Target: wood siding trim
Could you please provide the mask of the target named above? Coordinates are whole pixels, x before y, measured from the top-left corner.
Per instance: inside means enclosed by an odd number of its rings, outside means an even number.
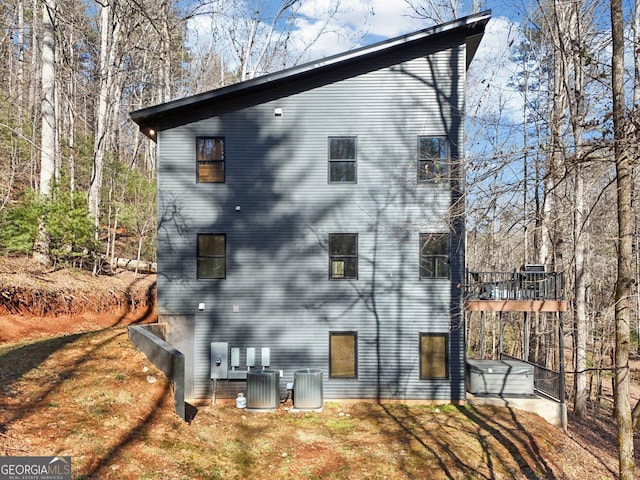
[[[465,311],[472,311],[499,312],[566,312],[568,309],[568,302],[564,301],[555,300],[471,300],[465,302]]]

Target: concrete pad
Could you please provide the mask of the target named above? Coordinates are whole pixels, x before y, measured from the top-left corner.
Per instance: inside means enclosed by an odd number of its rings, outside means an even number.
[[[537,414],[549,423],[566,431],[567,427],[567,414],[566,403],[561,403],[539,396],[520,396],[508,397],[497,395],[475,395],[467,393],[467,403],[474,405],[489,405],[509,408],[513,408]]]

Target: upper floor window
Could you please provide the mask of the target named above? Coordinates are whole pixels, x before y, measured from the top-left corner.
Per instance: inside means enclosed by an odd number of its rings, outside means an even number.
[[[358,273],[358,235],[351,233],[343,233],[339,234],[329,234],[329,241],[330,265],[330,279],[357,279]]]
[[[450,164],[446,138],[441,136],[419,136],[418,141],[418,182],[422,183],[431,182],[436,182],[450,177]]]
[[[420,278],[449,278],[449,234],[443,233],[420,233],[420,249],[419,253],[420,259]]]
[[[225,183],[225,142],[223,137],[196,137],[197,182],[202,183]]]
[[[329,179],[329,183],[356,183],[356,158],[357,152],[356,137],[329,137],[328,143]]]
[[[222,234],[198,234],[197,239],[197,279],[226,279],[226,235]]]

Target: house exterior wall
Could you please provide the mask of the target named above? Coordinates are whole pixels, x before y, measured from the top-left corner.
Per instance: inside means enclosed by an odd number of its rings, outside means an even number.
[[[282,382],[292,382],[295,369],[320,367],[324,372],[324,398],[351,398],[463,400],[464,396],[464,356],[460,285],[463,279],[464,249],[461,221],[450,219],[450,210],[457,197],[450,182],[423,184],[417,182],[417,139],[419,135],[447,135],[452,158],[462,158],[465,49],[463,38],[423,57],[293,93],[270,91],[267,99],[226,105],[210,117],[158,132],[158,219],[158,309],[161,321],[194,316],[193,332],[192,351],[183,352],[193,368],[193,385],[185,387],[196,397],[211,397],[210,342],[226,342],[241,349],[241,365],[245,365],[246,347],[270,347],[271,367],[283,371]],[[452,223],[455,227],[451,238],[450,279],[419,279],[419,233],[448,232]],[[225,280],[196,280],[196,242],[198,233],[224,233],[227,241],[227,275]],[[327,147],[329,136],[357,136],[357,184],[328,184]],[[195,139],[198,135],[225,137],[225,184],[196,183]],[[329,280],[328,237],[330,233],[358,233],[358,280]],[[419,333],[449,333],[449,379],[420,380]],[[329,379],[329,332],[357,331],[357,379]],[[218,381],[218,395],[231,396],[242,385]],[[274,108],[282,109],[282,116],[274,116]]]

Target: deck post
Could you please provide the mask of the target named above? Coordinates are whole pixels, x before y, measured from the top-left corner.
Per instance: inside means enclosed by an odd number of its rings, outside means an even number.
[[[485,312],[481,310],[480,315],[480,342],[481,340],[480,349],[481,353],[480,357],[483,359],[485,355]]]
[[[499,337],[498,354],[498,358],[500,358],[500,356],[503,352],[503,331],[504,327],[503,322],[503,312],[499,310]]]
[[[529,316],[528,312],[523,312],[524,316],[523,335],[523,361],[529,361],[529,352],[530,348],[529,341]]]
[[[558,394],[561,408],[561,422],[563,430],[567,432],[567,426],[568,422],[567,415],[567,409],[565,399],[565,372],[564,349],[563,315],[563,312],[558,312],[558,331],[559,339],[558,337],[559,359],[559,390]]]

